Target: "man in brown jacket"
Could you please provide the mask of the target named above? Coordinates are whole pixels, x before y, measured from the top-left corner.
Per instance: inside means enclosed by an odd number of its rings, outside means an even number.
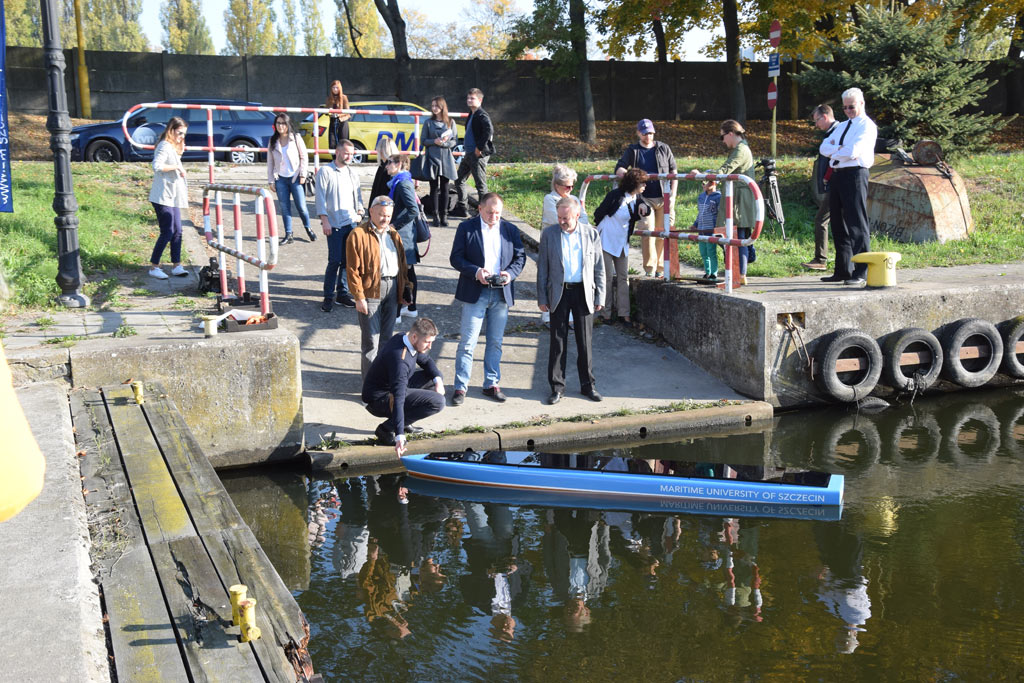
[[[395,202],[385,196],[378,196],[371,204],[368,218],[352,231],[346,243],[346,267],[350,294],[354,299],[361,332],[361,376],[365,377],[381,345],[392,337],[395,322],[401,305],[408,303],[405,297],[407,265],[401,237],[390,223]]]

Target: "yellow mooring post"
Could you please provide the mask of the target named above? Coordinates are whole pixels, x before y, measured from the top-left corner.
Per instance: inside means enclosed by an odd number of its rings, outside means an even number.
[[[138,405],[142,405],[145,403],[144,390],[144,385],[142,381],[131,381],[131,387],[134,394],[135,399]]]
[[[258,602],[254,599],[250,598],[241,601],[239,605],[241,620],[240,626],[241,632],[241,642],[247,642],[261,638],[261,631],[255,624],[255,607]]]
[[[236,584],[229,587],[229,593],[232,611],[232,623],[237,626],[241,624],[241,619],[239,606],[240,602],[246,600],[247,590],[247,586],[242,584]]]

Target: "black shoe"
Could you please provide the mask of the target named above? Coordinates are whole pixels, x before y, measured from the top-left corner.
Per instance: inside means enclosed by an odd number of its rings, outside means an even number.
[[[483,394],[494,399],[499,402],[505,402],[507,399],[506,395],[502,392],[499,386],[496,385],[491,387],[483,389]]]
[[[433,219],[432,223],[433,227],[440,227],[441,223],[441,221],[439,217],[435,216]]]
[[[349,294],[338,294],[335,299],[336,302],[343,305],[344,307],[353,308],[355,307],[355,302]]]
[[[281,242],[282,245],[289,245],[294,243],[293,234],[291,233],[287,233],[284,238]]]
[[[563,393],[559,391],[553,391],[547,400],[547,404],[552,405],[556,404],[563,398]]]
[[[844,282],[845,278],[841,276],[835,275],[823,277],[819,278],[823,282],[831,283]]]
[[[588,387],[581,392],[584,396],[595,402],[600,402],[603,400],[603,396],[599,393],[592,387]]]
[[[468,217],[469,215],[467,207],[465,204],[457,204],[451,211],[449,215],[456,217]]]
[[[307,234],[311,242],[315,242],[317,240],[317,236],[315,232],[308,226],[304,226]]]
[[[418,434],[424,432],[424,428],[416,425],[407,425],[403,428],[406,434]]]
[[[443,216],[440,220],[440,227],[449,227],[449,223],[447,219],[447,216]]]
[[[387,428],[387,423],[385,422],[377,426],[375,430],[375,434],[378,444],[378,445],[389,446],[394,446],[396,443],[395,433]]]
[[[849,286],[855,286],[864,285],[866,282],[864,278],[855,277],[850,279],[844,280],[843,284]]]
[[[452,406],[458,406],[464,403],[465,396],[465,392],[461,390],[455,390],[452,395],[451,402]]]
[[[321,307],[322,312],[331,312],[333,305],[332,299],[328,297],[323,300]]]

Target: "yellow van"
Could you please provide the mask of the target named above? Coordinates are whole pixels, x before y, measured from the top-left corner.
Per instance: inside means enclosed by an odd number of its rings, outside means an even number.
[[[426,117],[418,117],[395,114],[353,114],[349,122],[349,136],[356,149],[356,161],[360,162],[372,159],[369,155],[360,154],[360,150],[374,150],[381,137],[392,137],[401,151],[413,151],[417,126],[421,127]],[[429,118],[430,112],[419,105],[396,101],[361,101],[349,103],[349,108],[397,111],[423,111]],[[322,160],[333,160],[333,150],[328,149],[328,114],[320,114],[317,126]],[[309,150],[313,150],[313,114],[309,114],[299,127],[305,144]],[[464,126],[457,124],[456,129],[460,143],[464,132]]]

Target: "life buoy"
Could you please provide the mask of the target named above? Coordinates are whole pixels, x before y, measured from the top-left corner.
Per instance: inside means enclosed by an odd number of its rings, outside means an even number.
[[[996,373],[1003,359],[1003,345],[1002,338],[993,324],[981,319],[966,318],[950,324],[942,336],[942,349],[944,356],[941,373],[944,378],[966,388],[980,387],[990,380]],[[961,349],[966,346],[987,347],[988,355],[979,358],[969,359],[960,358]]]
[[[882,370],[882,354],[877,342],[865,333],[855,329],[840,329],[820,341],[815,356],[817,367],[817,375],[815,379],[820,389],[834,399],[843,402],[853,402],[864,398],[875,388]],[[859,359],[862,366],[859,370],[836,370],[837,361]]]
[[[1004,351],[1000,370],[1008,376],[1019,379],[1024,379],[1024,354],[1016,352],[1016,344],[1021,341],[1024,336],[1024,316],[1019,316],[1013,319],[1005,321],[998,326],[1002,336]]]
[[[882,382],[901,392],[923,391],[932,385],[939,377],[943,362],[943,353],[939,341],[932,333],[920,328],[909,328],[893,333],[886,338],[883,345]],[[903,366],[900,361],[903,353],[926,352],[930,355],[930,359],[920,364]]]

